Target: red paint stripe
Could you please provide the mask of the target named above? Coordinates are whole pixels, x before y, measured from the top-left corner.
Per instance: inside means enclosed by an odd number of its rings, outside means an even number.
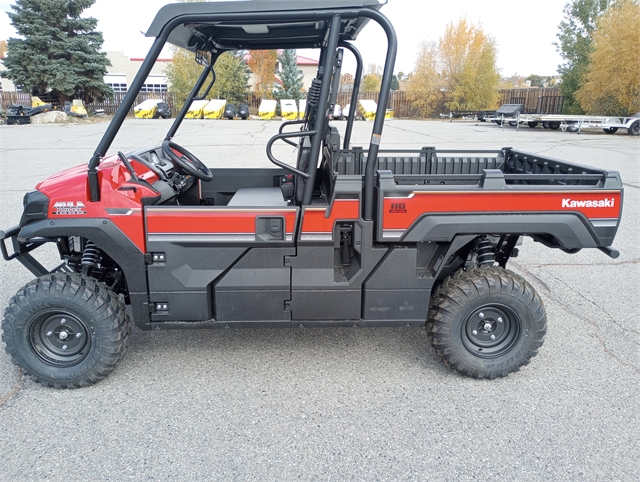
[[[256,221],[257,217],[274,216],[283,216],[285,220],[285,230],[288,235],[294,233],[297,211],[292,210],[284,211],[260,211],[226,210],[222,209],[212,210],[191,210],[178,208],[174,210],[168,208],[160,210],[147,210],[147,233],[152,234],[172,233],[201,234],[213,233],[217,234],[232,233],[252,234],[256,232]]]
[[[336,200],[333,205],[333,208],[329,217],[325,218],[326,209],[310,208],[305,208],[302,229],[302,233],[332,233],[334,225],[336,220],[354,220],[359,219],[360,213],[360,207],[359,200]]]
[[[590,218],[616,218],[620,216],[621,195],[620,191],[576,192],[565,192],[556,193],[528,192],[518,192],[460,193],[446,192],[414,193],[414,197],[406,198],[385,198],[383,204],[383,229],[408,229],[422,214],[455,213],[496,213],[529,212],[579,212]],[[563,207],[563,200],[580,202],[589,201],[608,201],[613,206],[601,207]]]

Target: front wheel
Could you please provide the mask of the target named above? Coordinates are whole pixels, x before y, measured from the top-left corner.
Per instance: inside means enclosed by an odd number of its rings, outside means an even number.
[[[629,128],[628,129],[628,134],[633,136],[637,136],[640,135],[640,120],[633,122]]]
[[[490,378],[503,377],[527,364],[542,345],[546,331],[546,316],[542,301],[531,285],[517,274],[499,267],[489,267],[457,272],[445,280],[432,296],[427,325],[428,336],[433,346],[446,365],[464,375],[476,378]]]
[[[130,331],[130,326],[125,311],[124,304],[120,302],[117,295],[97,283],[91,278],[77,274],[55,273],[38,278],[20,289],[10,302],[4,313],[2,340],[6,343],[6,349],[12,360],[24,373],[38,383],[57,388],[75,388],[91,385],[104,378],[113,370],[125,351]]]

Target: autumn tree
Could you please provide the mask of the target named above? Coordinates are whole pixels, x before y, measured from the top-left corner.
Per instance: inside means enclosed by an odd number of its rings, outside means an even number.
[[[93,98],[101,98],[112,94],[112,90],[104,83],[104,76],[110,63],[105,52],[101,52],[103,41],[103,34],[95,30],[98,22],[95,18],[81,16],[84,10],[93,5],[96,0],[15,0],[8,15],[20,38],[9,38],[7,44],[9,54],[3,62],[7,70],[5,76],[18,85],[22,85],[25,90],[37,95],[52,90],[58,94],[61,102],[71,98],[81,98],[88,102]]]
[[[380,77],[375,74],[372,73],[365,75],[362,81],[361,88],[361,92],[379,92],[381,85],[381,81]]]
[[[407,83],[407,96],[412,105],[418,110],[420,116],[423,118],[429,117],[436,113],[436,109],[440,98],[440,90],[441,84],[437,67],[437,49],[435,44],[422,43],[419,48],[419,53],[413,73],[411,74]]]
[[[621,0],[612,5],[598,20],[593,36],[593,48],[589,58],[589,63],[584,76],[584,82],[574,96],[584,111],[592,114],[625,116],[640,111],[640,10],[637,0]]]
[[[447,92],[449,110],[477,110],[494,108],[499,100],[498,86],[500,79],[496,65],[497,52],[494,39],[486,35],[481,28],[469,23],[466,18],[461,18],[457,24],[449,23],[439,42],[438,49],[439,56],[442,67],[441,75]]]
[[[558,72],[562,77],[562,82],[559,89],[564,98],[563,112],[571,114],[584,114],[583,110],[575,97],[575,93],[581,88],[584,82],[584,76],[588,69],[589,57],[593,49],[593,35],[595,31],[597,19],[607,8],[611,0],[571,0],[563,9],[565,16],[559,26],[558,41],[555,45],[564,61],[558,68]]]
[[[7,41],[5,40],[0,40],[0,59],[4,59],[7,51]]]
[[[248,90],[248,71],[241,54],[236,52],[226,52],[218,57],[214,67],[216,74],[216,82],[206,98],[216,98],[225,99],[232,103],[245,103]],[[170,91],[175,95],[178,104],[183,104],[186,100],[202,72],[203,67],[195,61],[195,54],[182,48],[172,47],[173,57],[172,63],[165,70],[170,87]],[[203,94],[209,82],[205,82],[200,94]]]
[[[276,66],[278,54],[276,50],[251,50],[247,62],[249,68],[254,75],[255,79],[254,87],[254,91],[259,97],[263,98],[272,99],[275,77]]]

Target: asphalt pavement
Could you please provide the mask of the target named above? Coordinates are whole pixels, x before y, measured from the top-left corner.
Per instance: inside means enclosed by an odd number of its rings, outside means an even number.
[[[572,133],[467,122],[391,120],[385,127],[381,148],[435,147],[448,149],[512,147],[579,163],[620,171],[625,185],[623,220],[614,245],[622,254],[616,261],[593,249],[570,255],[527,240],[509,267],[525,276],[541,295],[547,308],[548,334],[539,355],[520,372],[494,381],[466,379],[445,367],[430,346],[424,329],[288,329],[143,332],[135,328],[127,354],[111,375],[93,387],[75,390],[47,389],[24,378],[4,352],[0,350],[0,481],[171,480],[394,480],[623,481],[640,480],[640,227],[640,138],[624,134]],[[43,179],[67,167],[88,162],[107,123],[0,127],[0,229],[18,224],[24,194]],[[185,121],[175,140],[212,167],[270,165],[265,153],[265,142],[278,131],[279,122],[249,121]],[[127,120],[111,151],[158,145],[172,121]],[[0,262],[0,306],[4,308],[13,294],[33,277],[18,262]],[[353,145],[369,145],[372,123],[357,122]],[[59,260],[50,250],[39,255],[52,268]],[[276,155],[293,160],[292,148],[282,146]]]

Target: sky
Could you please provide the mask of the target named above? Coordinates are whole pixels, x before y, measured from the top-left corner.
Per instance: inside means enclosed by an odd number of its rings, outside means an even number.
[[[398,52],[395,71],[407,73],[413,70],[420,42],[437,42],[448,23],[455,22],[464,16],[476,25],[481,25],[485,32],[496,40],[498,51],[497,65],[502,76],[509,77],[515,74],[526,76],[533,74],[546,76],[556,74],[557,68],[562,61],[554,45],[559,24],[563,17],[562,9],[568,0],[388,0],[382,11],[394,25],[398,38]],[[172,1],[163,0],[97,0],[93,6],[86,10],[84,16],[92,16],[98,19],[98,29],[103,32],[105,40],[103,49],[107,51],[122,51],[130,57],[144,57],[153,42],[143,36],[160,7]],[[386,37],[380,27],[372,23],[361,33],[356,45],[363,55],[365,66],[372,63],[383,65],[386,51]],[[9,11],[12,1],[0,0],[0,40],[16,35],[4,11]],[[343,72],[356,71],[351,55],[347,53]],[[313,56],[309,51],[299,53],[306,56]]]

